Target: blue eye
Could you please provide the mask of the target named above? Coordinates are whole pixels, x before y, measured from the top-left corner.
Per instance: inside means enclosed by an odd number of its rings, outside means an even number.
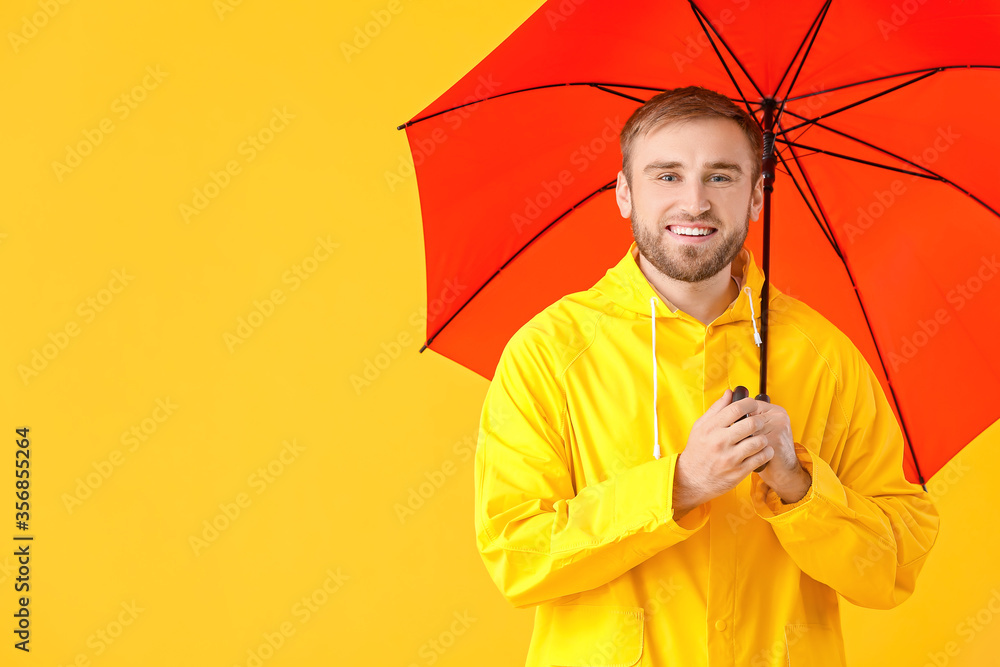
[[[676,175],[670,174],[664,174],[659,177],[660,180],[673,179],[677,179]]]

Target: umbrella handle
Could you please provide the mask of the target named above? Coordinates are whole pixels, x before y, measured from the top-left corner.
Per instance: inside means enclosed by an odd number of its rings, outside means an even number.
[[[755,398],[755,400],[770,403],[769,396],[766,394],[758,394]],[[759,473],[763,471],[767,466],[769,462],[765,462],[763,465],[755,469],[754,472]]]
[[[738,385],[733,391],[732,403],[748,397],[749,393],[748,389],[742,385]],[[754,399],[759,401],[770,402],[767,394],[758,394]],[[767,467],[768,463],[766,461],[764,464],[754,470],[754,472],[759,473],[763,471]],[[736,420],[736,422],[740,421],[746,418],[749,415],[745,415]]]

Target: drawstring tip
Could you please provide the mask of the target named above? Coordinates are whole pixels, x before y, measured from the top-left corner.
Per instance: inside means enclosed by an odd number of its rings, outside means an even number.
[[[751,315],[751,322],[753,329],[754,339],[755,343],[759,348],[762,344],[762,338],[758,331],[756,323],[756,316],[754,312],[753,304],[752,291],[749,285],[744,288],[744,292],[748,295],[748,299]],[[764,307],[762,302],[762,308]]]
[[[660,458],[661,454],[659,445],[658,443],[654,445],[653,453],[654,457],[654,458],[658,460]]]

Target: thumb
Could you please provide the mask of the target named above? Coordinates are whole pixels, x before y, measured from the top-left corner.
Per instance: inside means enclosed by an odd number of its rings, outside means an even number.
[[[731,404],[733,394],[732,390],[727,388],[722,396],[714,403],[710,407],[706,413],[707,414],[714,414],[719,412],[724,408]]]

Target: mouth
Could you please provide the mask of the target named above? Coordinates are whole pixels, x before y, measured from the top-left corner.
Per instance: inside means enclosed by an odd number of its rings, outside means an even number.
[[[690,241],[701,241],[715,234],[718,231],[712,227],[700,225],[670,225],[665,228],[674,237]]]

